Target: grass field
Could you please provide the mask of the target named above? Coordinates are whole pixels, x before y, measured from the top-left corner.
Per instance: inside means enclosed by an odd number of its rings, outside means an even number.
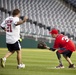
[[[25,69],[17,69],[16,53],[9,58],[8,59],[6,63],[6,67],[5,68],[1,68],[0,66],[0,75],[76,75],[76,69],[70,69],[66,68],[68,67],[68,64],[62,56],[62,58],[65,68],[63,69],[55,69],[54,67],[58,65],[58,62],[56,57],[55,52],[52,52],[48,50],[44,50],[32,49],[22,49],[22,56],[24,64],[26,64],[26,65]],[[0,48],[0,58],[4,56],[4,54],[8,51],[6,49]],[[71,58],[74,63],[76,64],[76,53],[73,53],[72,58]]]

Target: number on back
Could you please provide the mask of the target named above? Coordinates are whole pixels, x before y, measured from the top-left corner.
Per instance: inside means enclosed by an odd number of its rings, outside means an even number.
[[[12,25],[11,27],[12,20],[8,20],[6,21],[7,27],[7,32],[12,32]]]
[[[66,36],[62,37],[62,40],[66,40],[64,41],[69,42],[69,38]]]

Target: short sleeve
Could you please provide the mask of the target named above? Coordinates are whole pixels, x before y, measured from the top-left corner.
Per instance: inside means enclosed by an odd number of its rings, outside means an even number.
[[[18,21],[19,23],[19,18],[18,17],[14,17],[13,21],[15,25],[16,24],[17,24]]]

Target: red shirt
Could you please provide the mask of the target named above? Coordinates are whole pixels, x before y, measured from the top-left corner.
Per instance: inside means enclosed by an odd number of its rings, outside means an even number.
[[[73,52],[74,50],[75,52],[75,45],[72,40],[71,41],[68,37],[61,34],[58,34],[58,35],[55,40],[54,47],[55,48],[64,48]]]

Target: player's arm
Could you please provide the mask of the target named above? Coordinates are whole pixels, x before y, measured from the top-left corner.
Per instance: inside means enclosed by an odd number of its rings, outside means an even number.
[[[17,26],[22,24],[28,20],[28,17],[24,17],[24,18],[20,20],[20,21],[15,24]]]
[[[5,21],[2,22],[0,27],[5,31],[6,31],[5,25]]]
[[[52,51],[54,51],[58,50],[59,46],[59,43],[57,39],[54,44],[54,47],[53,48],[47,47],[46,48]]]
[[[6,31],[6,28],[4,27],[0,27],[5,31]]]
[[[48,47],[46,43],[42,42],[39,42],[37,46],[37,48],[42,49],[47,49],[53,51],[57,50],[55,49],[57,48],[52,48]]]
[[[58,50],[55,48],[51,48],[47,46],[46,49],[53,51]]]
[[[30,22],[32,25],[33,21],[34,20],[32,20],[28,18],[27,18],[26,22]],[[20,19],[23,20],[24,18],[24,16],[20,16]]]

